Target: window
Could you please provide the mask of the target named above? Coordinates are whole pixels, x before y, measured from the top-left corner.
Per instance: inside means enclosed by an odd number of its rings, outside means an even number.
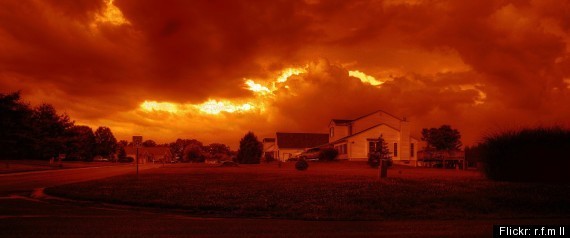
[[[374,141],[369,141],[369,151],[367,152],[371,153],[375,151],[376,146],[376,142]]]
[[[410,146],[410,153],[411,157],[414,157],[414,143],[411,143]]]
[[[396,157],[398,156],[398,147],[397,143],[394,143],[394,154],[393,152],[395,158]]]
[[[344,145],[335,146],[335,149],[338,151],[339,155],[343,154],[347,154],[347,144],[342,144]]]
[[[334,137],[334,127],[331,127],[330,130],[330,136],[331,138]]]

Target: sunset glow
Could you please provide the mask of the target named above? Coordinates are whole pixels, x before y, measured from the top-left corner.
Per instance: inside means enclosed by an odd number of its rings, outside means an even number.
[[[277,78],[276,82],[281,83],[283,83],[287,81],[289,77],[293,76],[294,75],[298,75],[307,72],[305,68],[287,68],[282,71],[280,76]]]
[[[109,23],[115,25],[131,24],[130,23],[127,19],[125,19],[121,10],[114,5],[114,0],[104,0],[105,4],[105,8],[103,12],[100,14],[96,16],[96,22],[99,23]]]
[[[375,77],[367,75],[364,73],[357,70],[355,71],[349,71],[349,76],[355,77],[359,79],[364,83],[367,83],[374,86],[380,85],[385,82],[378,81]]]
[[[240,104],[235,104],[231,102],[227,101],[210,100],[206,102],[197,106],[201,112],[208,114],[218,114],[222,112],[234,113],[239,112],[246,112],[251,110],[255,107],[248,103]]]
[[[172,103],[164,102],[148,101],[144,101],[140,106],[142,110],[149,111],[163,111],[173,113],[177,113],[179,110],[177,105]]]

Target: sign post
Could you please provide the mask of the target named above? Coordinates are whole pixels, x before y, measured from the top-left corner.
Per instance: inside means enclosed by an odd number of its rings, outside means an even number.
[[[136,176],[138,180],[139,170],[139,148],[142,144],[142,136],[133,136],[133,144],[136,148]]]

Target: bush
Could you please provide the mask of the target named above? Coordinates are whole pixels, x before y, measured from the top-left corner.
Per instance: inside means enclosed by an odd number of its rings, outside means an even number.
[[[554,127],[547,128],[541,127],[542,128],[526,129],[514,131],[508,131],[488,136],[484,138],[484,142],[480,145],[482,159],[485,164],[484,171],[487,177],[494,180],[505,181],[532,182],[568,183],[568,174],[570,174],[570,162],[568,154],[568,148],[570,148],[570,130]]]
[[[338,151],[336,149],[332,148],[326,148],[322,149],[319,155],[319,161],[332,161],[336,160],[338,155]]]
[[[380,153],[370,153],[368,158],[368,162],[369,166],[373,168],[377,168],[380,164]]]
[[[298,160],[295,164],[295,168],[300,171],[303,171],[308,169],[309,165],[306,160],[302,159]]]

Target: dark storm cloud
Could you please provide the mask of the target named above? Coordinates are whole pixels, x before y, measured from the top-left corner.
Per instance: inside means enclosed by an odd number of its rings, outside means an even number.
[[[223,131],[227,132],[223,142],[238,138],[248,130],[256,130],[267,136],[276,131],[323,131],[331,118],[353,118],[378,109],[415,119],[417,130],[446,123],[455,125],[465,133],[470,142],[474,142],[482,128],[512,124],[512,117],[516,116],[517,124],[568,122],[570,110],[560,104],[569,103],[570,63],[569,47],[570,3],[561,0],[535,1],[407,1],[403,0],[319,1],[152,1],[114,0],[114,14],[109,13],[108,2],[103,0],[53,1],[14,1],[0,2],[0,86],[3,91],[23,90],[24,97],[35,103],[48,102],[69,113],[74,119],[92,124],[113,125],[125,135],[144,128],[165,139],[185,135],[204,135],[212,140]],[[199,104],[209,99],[243,100],[266,100],[267,110],[259,113],[232,114],[210,117],[197,113],[174,116],[165,114],[150,115],[136,111],[144,100]],[[275,91],[275,98],[261,99],[244,87],[244,78],[271,80],[281,69],[308,64],[306,73],[290,77],[287,86]],[[348,75],[350,70],[359,70],[385,83],[374,87]],[[165,122],[178,123],[170,128],[163,126]],[[188,125],[203,125],[199,129]]]

